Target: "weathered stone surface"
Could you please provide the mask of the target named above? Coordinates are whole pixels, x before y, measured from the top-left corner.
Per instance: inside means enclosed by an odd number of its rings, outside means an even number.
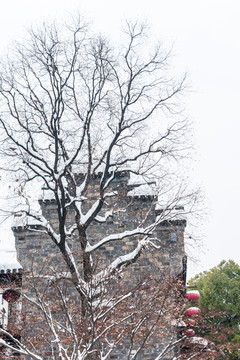
[[[133,283],[143,274],[147,272],[152,271],[160,277],[163,272],[177,276],[183,273],[183,259],[185,258],[184,241],[184,231],[186,224],[186,220],[173,220],[171,221],[165,221],[158,225],[154,235],[161,240],[161,248],[153,251],[145,250],[137,263],[132,266],[129,270],[129,274],[127,278],[128,283]],[[129,173],[125,172],[112,182],[112,189],[121,192],[121,195],[111,202],[117,201],[117,206],[126,211],[121,211],[109,218],[107,222],[102,224],[95,222],[88,229],[88,237],[91,244],[95,243],[102,238],[115,232],[119,232],[133,229],[142,222],[146,225],[153,223],[160,210],[155,210],[154,200],[157,200],[152,196],[141,197],[128,196],[128,192],[132,189],[128,185]],[[64,271],[65,269],[61,254],[57,248],[46,235],[38,231],[38,228],[17,227],[12,229],[15,235],[18,258],[25,272],[29,271],[36,275],[45,268],[49,267]],[[126,254],[134,249],[136,245],[137,236],[135,239],[126,239],[107,244],[98,251],[96,253],[99,268],[103,268],[118,256]],[[56,230],[58,226],[56,204],[52,200],[43,201],[42,199],[41,204],[43,214],[51,223]],[[161,338],[161,346],[156,342],[154,346],[139,355],[138,359],[150,360],[155,358],[160,349],[168,342],[168,337],[165,339]],[[97,176],[93,181],[88,196],[90,200],[85,206],[85,212],[89,209],[90,205],[96,198],[98,187],[99,178]],[[77,238],[73,238],[71,248],[76,258],[77,264],[81,270],[81,255],[79,251]],[[119,346],[112,356],[112,359],[122,359],[124,352],[124,347]],[[71,224],[73,220],[73,211],[69,208],[68,219],[68,223]],[[23,292],[26,283],[23,278]],[[31,292],[29,295],[35,297]],[[45,358],[48,359],[47,353]]]

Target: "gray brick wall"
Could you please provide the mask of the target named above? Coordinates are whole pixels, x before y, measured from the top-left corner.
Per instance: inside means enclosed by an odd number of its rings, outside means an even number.
[[[162,273],[169,273],[176,276],[182,273],[183,269],[183,260],[185,256],[184,243],[184,231],[186,224],[186,220],[173,220],[171,221],[165,221],[158,225],[155,234],[161,241],[161,247],[159,250],[149,251],[145,250],[138,262],[129,269],[128,282],[134,282],[142,274],[152,271],[160,277]],[[93,244],[103,237],[114,232],[119,232],[134,229],[144,218],[146,225],[153,222],[159,212],[155,208],[154,203],[156,199],[154,196],[127,196],[132,187],[128,185],[129,177],[129,172],[119,174],[112,184],[112,190],[120,190],[121,196],[110,201],[116,202],[118,207],[125,209],[109,218],[107,222],[103,224],[95,222],[88,228],[88,237]],[[30,271],[36,274],[42,269],[50,267],[56,267],[59,269],[65,270],[61,255],[55,246],[46,235],[39,232],[38,226],[30,228],[20,226],[12,228],[15,236],[18,258],[25,272]],[[132,250],[136,242],[130,238],[125,240],[107,244],[97,252],[98,262],[99,267],[102,268],[111,262],[116,256],[125,254]],[[57,220],[56,205],[53,200],[40,201],[43,213],[53,226],[57,228]],[[153,359],[159,349],[159,345],[156,342],[153,347],[140,355],[138,358],[149,360]],[[88,195],[91,203],[96,199],[99,179],[97,176],[92,182]],[[79,268],[81,268],[81,258],[78,250],[77,241],[72,241],[72,249],[76,257]],[[113,358],[122,358],[124,351],[120,345],[113,355]],[[68,216],[68,222],[72,223],[73,212],[70,208]],[[169,341],[167,335],[165,340],[161,339],[161,347]],[[29,291],[23,279],[23,291]],[[85,206],[85,212],[89,207],[89,201]]]

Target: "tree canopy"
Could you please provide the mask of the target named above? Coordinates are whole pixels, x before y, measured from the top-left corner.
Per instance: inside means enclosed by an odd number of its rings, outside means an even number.
[[[199,302],[199,306],[201,307],[202,313],[197,326],[197,332],[215,344],[222,354],[221,358],[234,360],[239,358],[239,346],[240,334],[239,330],[240,316],[240,266],[232,260],[227,261],[223,260],[220,264],[213,268],[197,275],[188,282],[192,285],[195,285],[200,292],[201,296]]]
[[[199,274],[189,281],[191,285],[196,285],[201,294],[199,305],[206,307],[210,309],[222,310],[227,312],[233,315],[240,316],[240,266],[235,262],[231,260],[223,261],[217,266],[209,270]]]

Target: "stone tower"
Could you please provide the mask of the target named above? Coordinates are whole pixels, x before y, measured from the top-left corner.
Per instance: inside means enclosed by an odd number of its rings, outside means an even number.
[[[155,195],[151,187],[146,185],[132,185],[130,181],[130,175],[128,171],[117,173],[117,175],[112,184],[112,189],[123,189],[118,202],[122,208],[127,210],[121,212],[116,216],[110,217],[106,223],[101,224],[96,222],[89,230],[89,238],[95,242],[103,236],[110,234],[115,230],[122,231],[136,227],[140,221],[146,219],[146,224],[153,222],[161,214],[162,209],[157,208],[154,204]],[[24,216],[15,217],[12,229],[14,233],[18,259],[24,270],[36,269],[41,267],[43,259],[48,258],[48,265],[59,264],[55,247],[45,234],[42,234],[38,231],[40,226],[37,220],[30,219]],[[157,237],[161,240],[161,248],[154,256],[145,254],[143,262],[141,266],[147,266],[151,263],[155,263],[158,268],[167,268],[170,273],[177,275],[183,272],[183,258],[185,257],[184,240],[184,232],[186,225],[186,221],[185,217],[181,215],[183,208],[177,206],[171,213],[171,220],[167,220],[158,225],[156,232]],[[57,217],[55,200],[49,195],[48,191],[43,188],[39,200],[43,214],[50,221],[53,226],[57,226]],[[115,257],[127,253],[132,246],[131,240],[123,247],[120,240],[114,247],[111,243],[106,245],[100,255],[104,263],[107,263],[111,256]],[[101,174],[93,179],[91,187],[91,197],[94,198],[99,178]],[[69,221],[71,224],[71,213],[70,211]]]
[[[130,173],[126,171],[118,173],[112,183],[112,190],[117,189],[121,189],[121,195],[118,199],[118,206],[125,210],[109,218],[107,222],[103,223],[96,222],[89,230],[88,235],[92,243],[96,242],[104,236],[112,233],[113,229],[118,232],[135,228],[141,220],[147,224],[152,223],[157,217],[161,215],[162,210],[155,205],[156,196],[149,185],[141,185],[132,184],[130,180]],[[141,274],[151,271],[157,274],[168,273],[185,281],[186,269],[186,257],[184,247],[184,232],[186,225],[186,221],[184,217],[180,215],[184,210],[180,207],[173,210],[175,216],[163,221],[157,226],[155,233],[156,237],[161,239],[161,248],[152,252],[144,252],[137,263],[131,269],[129,279],[134,282]],[[15,219],[12,229],[14,233],[18,259],[25,273],[29,271],[36,275],[45,267],[58,268],[64,270],[61,254],[56,250],[56,246],[50,241],[47,235],[41,232],[41,227],[38,222],[23,216],[15,217]],[[129,241],[125,241],[123,246],[122,242],[108,243],[99,251],[98,255],[99,259],[98,264],[103,269],[114,257],[126,254],[133,249],[133,241],[129,239]],[[47,190],[42,189],[42,193],[39,199],[40,206],[45,217],[49,220],[53,227],[57,227],[57,222],[56,203]],[[91,184],[88,197],[94,201],[98,185],[100,174],[94,177]],[[73,240],[72,247],[72,251],[77,259],[79,268],[81,267],[81,258],[77,256],[78,249]],[[71,209],[68,216],[69,223],[71,223]],[[25,281],[23,275],[23,291],[30,291],[24,289]],[[151,359],[149,354],[143,358]]]

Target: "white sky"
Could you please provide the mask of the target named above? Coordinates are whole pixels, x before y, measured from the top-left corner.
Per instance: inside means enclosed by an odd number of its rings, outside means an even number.
[[[194,176],[197,182],[201,184],[205,192],[206,204],[209,208],[208,219],[202,227],[202,234],[203,246],[192,249],[191,254],[201,262],[197,265],[189,260],[189,276],[215,266],[223,259],[232,259],[240,263],[240,236],[238,228],[240,201],[240,142],[239,138],[240,128],[240,110],[239,106],[240,88],[240,9],[239,0],[203,0],[199,1],[189,0],[150,0],[146,1],[128,0],[84,0],[80,1],[68,0],[43,0],[38,2],[31,0],[8,0],[1,3],[0,22],[0,53],[4,53],[11,40],[24,38],[25,29],[31,25],[56,18],[61,19],[78,11],[91,21],[98,30],[117,39],[125,18],[147,20],[152,28],[153,38],[160,39],[169,47],[174,43],[174,67],[179,74],[187,71],[192,90],[186,98],[187,112],[194,125],[197,156],[194,171]],[[7,237],[2,229],[1,235],[2,245],[6,242]]]

